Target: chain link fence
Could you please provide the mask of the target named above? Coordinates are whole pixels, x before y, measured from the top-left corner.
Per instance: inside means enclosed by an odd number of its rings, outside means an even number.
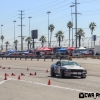
[[[91,44],[93,49],[94,45],[94,41],[91,40],[91,37],[84,37],[86,38],[82,38],[81,41],[81,46],[89,48],[91,48]],[[63,39],[65,40],[61,41],[61,47],[69,47],[69,39]],[[51,43],[51,47],[58,47],[59,46],[59,42],[55,40],[56,41],[52,41]],[[40,48],[42,46],[41,42],[35,42],[35,48]],[[99,35],[96,39],[95,44],[96,45],[100,45],[100,37]],[[73,43],[74,48],[75,46],[76,42],[75,44],[75,39],[73,39],[73,42],[71,38],[70,43],[70,47],[72,47],[72,43]],[[23,45],[23,50],[27,50],[28,49],[28,45],[29,44],[25,43]],[[9,44],[8,47],[8,49],[10,49],[14,50],[14,44],[12,45]],[[20,43],[19,45],[18,43],[17,48],[18,50],[22,50],[20,49],[21,47]],[[48,42],[44,43],[44,46],[47,47],[48,47]],[[6,45],[3,45],[3,49],[6,50]],[[79,42],[77,39],[77,45],[79,48]],[[32,48],[32,45],[29,47]],[[91,41],[92,41],[92,42],[91,43]]]

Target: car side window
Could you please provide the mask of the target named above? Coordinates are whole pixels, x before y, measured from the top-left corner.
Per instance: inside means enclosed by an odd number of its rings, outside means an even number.
[[[56,65],[61,66],[61,62],[59,60],[56,64]]]

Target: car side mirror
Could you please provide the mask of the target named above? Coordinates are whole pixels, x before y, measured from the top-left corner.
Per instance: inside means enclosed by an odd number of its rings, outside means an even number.
[[[58,64],[56,65],[61,66],[61,64]]]

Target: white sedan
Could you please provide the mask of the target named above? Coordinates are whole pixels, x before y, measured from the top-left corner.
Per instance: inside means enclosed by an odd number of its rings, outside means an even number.
[[[67,77],[80,76],[82,78],[86,78],[87,74],[87,70],[82,67],[75,62],[66,60],[61,60],[63,61],[57,61],[56,63],[52,64],[50,69],[52,70],[50,72],[52,73],[50,73],[52,77],[57,76],[55,75],[60,75],[61,78]]]

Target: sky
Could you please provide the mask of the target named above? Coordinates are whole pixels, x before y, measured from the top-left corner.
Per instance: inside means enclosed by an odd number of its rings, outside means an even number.
[[[57,32],[57,31],[61,30],[64,34],[65,38],[63,39],[68,39],[69,35],[67,24],[70,21],[72,21],[71,15],[71,10],[70,5],[72,5],[75,1],[76,0],[0,0],[0,13],[1,11],[0,18],[0,24],[3,25],[0,29],[0,31],[2,27],[2,34],[4,37],[4,42],[9,41],[10,44],[13,44],[14,38],[14,22],[12,21],[16,20],[15,27],[15,32],[16,38],[19,42],[20,44],[20,37],[17,37],[21,35],[21,27],[18,25],[21,25],[21,19],[18,17],[21,17],[21,12],[20,12],[22,9],[23,13],[23,18],[22,22],[24,26],[23,27],[23,36],[29,37],[29,18],[27,17],[31,16],[32,17],[30,20],[30,30],[34,30],[37,29],[38,31],[38,39],[34,40],[37,42],[42,35],[44,35],[48,40],[48,16],[47,12],[49,11],[51,12],[49,15],[49,24],[53,24],[55,27],[54,31],[53,32],[52,40],[56,40],[56,38],[54,37]],[[95,28],[94,34],[98,36],[100,36],[99,34],[100,30],[100,0],[77,0],[77,1],[79,4],[77,6],[77,12],[82,14],[78,14],[77,21],[78,28],[82,28],[83,29],[85,33],[85,37],[91,37],[91,32],[89,28],[89,24],[92,22],[95,22],[97,26]],[[75,27],[75,15],[73,14],[73,27]],[[73,7],[72,10],[72,12],[75,13],[75,7]],[[1,31],[0,33],[1,35]],[[74,32],[75,34],[75,31]]]

